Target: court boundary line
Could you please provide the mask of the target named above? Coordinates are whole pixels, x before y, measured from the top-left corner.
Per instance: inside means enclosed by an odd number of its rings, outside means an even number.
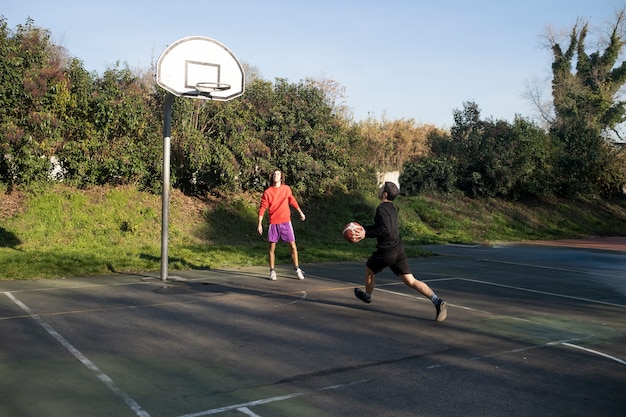
[[[622,278],[617,276],[613,275],[595,272],[591,272],[583,269],[574,269],[564,268],[549,266],[539,265],[517,262],[497,260],[493,259],[477,258],[476,261],[479,262],[493,263],[526,267],[530,268],[547,269],[551,270],[568,272],[581,274],[594,275],[615,278]]]
[[[236,404],[202,411],[178,416],[176,417],[200,417],[208,415],[217,414],[234,410],[246,409],[250,407],[286,400],[314,393],[342,388],[371,381],[368,379],[361,379],[342,384],[338,384],[320,388],[315,390],[308,391],[304,391],[256,400],[244,403]]]
[[[581,297],[572,296],[550,292],[521,287],[504,284],[490,282],[468,278],[459,277],[456,279],[472,282],[478,283],[484,285],[489,285],[504,288],[516,290],[551,296],[556,297],[569,299],[610,306],[615,307],[626,308],[626,305],[619,304],[597,300]]]
[[[241,407],[236,410],[251,417],[262,417],[257,414],[253,412],[247,407]]]
[[[182,415],[177,417],[197,417],[236,410],[245,414],[249,411],[251,416],[257,415],[247,408],[249,407],[280,401],[330,389],[334,389],[368,381],[370,380],[362,380],[313,390],[272,397],[234,405]],[[484,285],[488,285],[552,296],[624,308],[626,305],[605,302],[581,297],[577,297],[526,288],[455,276],[443,278],[423,279],[425,282],[461,280]],[[90,366],[86,364],[50,331],[55,333],[80,355],[82,356],[98,370],[100,369],[77,350],[65,339],[27,306],[19,300],[9,291],[3,291],[4,294],[21,308],[76,357],[82,363],[93,371]],[[566,341],[560,340],[531,346],[527,348],[495,353],[496,355],[513,352],[559,345],[581,350],[616,361],[621,364],[626,365],[625,361],[607,354],[568,342],[575,340]],[[383,292],[413,298],[420,301],[429,301],[415,294],[405,294],[385,289],[380,287],[404,286],[403,282],[392,282],[378,285],[377,289]],[[339,288],[327,288],[311,292],[320,292],[333,291],[348,288],[354,285],[359,285],[331,278],[314,275],[307,275],[308,277],[344,284]],[[307,292],[301,290],[290,292],[271,292],[267,294],[280,295],[291,295],[300,294],[302,295],[287,304],[297,303],[308,296]],[[121,283],[90,285],[84,287],[96,286],[100,287],[141,284],[146,282],[133,282],[129,283]],[[491,312],[458,305],[454,308],[481,311],[491,314]],[[207,277],[189,279],[189,281],[204,281]],[[472,360],[480,360],[492,355],[487,355],[469,359]],[[65,288],[49,288],[49,290],[64,289],[74,289],[80,287],[69,287]],[[439,364],[425,367],[427,369],[444,366]],[[105,374],[100,371],[115,387],[115,383]],[[143,417],[150,417],[148,413],[144,411],[145,414],[136,414]],[[508,262],[499,262],[506,264],[517,264]],[[558,269],[556,268],[543,267],[547,269]],[[525,265],[532,267],[539,267],[541,266]],[[102,382],[106,382],[96,374]],[[119,394],[112,389],[113,393]],[[517,318],[526,321],[530,320]],[[133,402],[132,398],[128,397]],[[139,404],[135,403],[140,408]]]
[[[145,411],[134,399],[120,389],[110,377],[75,347],[49,324],[30,309],[30,307],[17,298],[10,292],[3,292],[7,297],[23,310],[52,337],[58,342],[72,355],[87,368],[111,391],[125,402],[138,417],[150,417],[150,414]]]
[[[581,350],[610,359],[619,363],[623,365],[626,365],[626,361],[623,360],[611,355],[592,349],[566,342],[562,342],[559,344],[566,346]]]
[[[48,323],[35,313],[33,312],[31,308],[16,297],[10,291],[5,291],[4,294],[19,307],[61,345],[82,364],[87,368],[116,395],[124,401],[138,417],[151,417],[149,413],[142,408],[134,399],[120,389],[110,377],[59,333]],[[266,404],[285,400],[309,394],[313,392],[320,392],[328,390],[337,389],[370,381],[367,379],[352,381],[345,384],[339,384],[320,388],[313,391],[306,391],[267,398],[193,413],[179,416],[180,417],[198,417],[235,410],[251,416],[257,416],[248,407]],[[288,304],[294,303],[306,298],[306,291],[300,291],[304,295]]]
[[[448,279],[474,282],[483,285],[491,285],[519,291],[526,291],[550,296],[559,297],[594,303],[616,307],[626,307],[622,305],[578,297],[569,296],[562,294],[553,293],[502,284],[492,283],[484,281],[460,277],[452,277]],[[557,345],[561,345],[577,349],[612,360],[626,366],[626,361],[619,358],[600,351],[571,343],[569,342],[581,340],[582,339],[573,339],[571,340],[559,340],[531,346],[522,350],[546,347]],[[407,294],[384,289],[377,289],[386,293],[415,299],[419,301],[428,301],[421,297],[411,294]],[[480,312],[487,314],[496,314],[489,311],[476,309],[471,307],[449,304],[451,306],[462,309]],[[508,315],[504,315],[498,314],[499,316],[508,317],[525,322],[534,323],[532,320]],[[472,358],[472,360],[481,360],[491,355]],[[438,367],[443,365],[435,365],[425,368],[428,369]],[[390,283],[386,286],[402,284],[404,283]],[[521,349],[517,349],[513,351],[518,351]],[[511,353],[512,351],[503,353]],[[502,352],[496,353],[501,354]]]
[[[472,282],[480,284],[500,287],[520,291],[535,293],[550,296],[576,300],[615,307],[626,308],[626,305],[624,305],[597,300],[581,297],[572,296],[527,288],[478,280],[470,278],[458,277],[450,277],[450,278],[438,280],[438,281],[449,280],[455,280]],[[408,297],[415,298],[421,301],[429,301],[423,297],[418,297],[412,294],[406,294],[388,290],[379,287],[388,286],[395,286],[404,285],[404,283],[400,282],[398,283],[389,283],[376,286],[376,290],[379,291],[391,294]],[[454,306],[472,310],[477,310],[470,307]],[[428,280],[430,283],[432,280]]]
[[[113,384],[113,388],[109,387],[114,393],[122,397],[127,402],[124,393],[120,391],[121,395],[115,391],[116,387],[113,381],[94,364],[77,350],[65,339],[42,319],[31,311],[29,307],[16,298],[9,290],[3,293],[24,310],[29,316],[35,320],[82,363],[95,373],[94,369],[82,360],[80,355],[98,371],[102,372],[103,378],[101,378],[96,371],[96,376],[107,385],[106,378]],[[457,280],[527,292],[611,306],[625,309],[624,305],[585,298],[509,285],[456,276],[442,278],[422,279],[426,282],[443,281],[452,281]],[[235,410],[244,413],[250,407],[293,398],[310,393],[327,389],[335,389],[332,387],[326,387],[321,389],[273,397],[196,413],[183,415],[178,417],[197,417]],[[626,366],[626,362],[616,357],[562,340],[532,346],[528,349],[540,348],[549,346],[560,345],[580,350],[607,358]],[[429,301],[414,294],[405,294],[385,289],[380,287],[404,286],[403,282],[392,282],[378,285],[377,289],[383,292],[415,299],[421,301]],[[63,288],[49,288],[36,290],[78,289],[86,287],[100,287],[143,284],[147,282],[128,282],[124,283],[113,283],[90,285],[82,285]],[[341,288],[324,289],[311,291],[313,293],[317,292],[334,291],[347,288],[357,284],[347,283],[336,279],[314,275],[306,275],[312,278],[343,284]],[[581,272],[573,270],[543,266],[479,259],[478,261],[527,266],[545,269],[566,270],[570,272]],[[307,297],[307,291],[301,291],[269,292],[275,295],[289,295],[302,294],[288,304],[296,303]],[[208,278],[191,278],[186,281],[202,281]],[[484,311],[458,305],[454,307],[471,310]],[[480,360],[491,355],[472,358],[471,360]],[[144,410],[144,414],[136,414],[140,416],[150,417]],[[429,369],[440,365],[433,365],[425,368]],[[64,342],[55,336],[55,332]],[[351,385],[352,383],[340,385],[343,386]],[[499,352],[495,354],[508,353],[506,352]],[[142,412],[139,404],[135,403]],[[487,310],[483,312],[493,314]],[[72,350],[76,350],[78,357]],[[354,382],[365,382],[367,380]],[[133,402],[132,398],[127,397]]]

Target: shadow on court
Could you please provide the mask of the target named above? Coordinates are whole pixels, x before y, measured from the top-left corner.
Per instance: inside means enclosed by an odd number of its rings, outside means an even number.
[[[241,416],[372,416],[591,416],[622,416],[626,411],[626,246],[588,247],[544,242],[540,245],[466,246],[428,246],[437,256],[411,260],[415,275],[424,280],[450,304],[448,321],[434,323],[435,308],[387,271],[379,274],[372,304],[367,305],[354,298],[353,287],[362,285],[364,264],[351,262],[304,265],[306,280],[296,280],[291,267],[284,264],[275,283],[266,279],[267,268],[178,272],[164,283],[157,275],[129,275],[22,282],[0,280],[0,415],[13,417],[132,416],[154,417]]]

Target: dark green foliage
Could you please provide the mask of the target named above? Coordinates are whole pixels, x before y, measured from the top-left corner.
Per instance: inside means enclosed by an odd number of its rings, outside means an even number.
[[[268,184],[268,175],[275,167],[283,170],[295,194],[305,197],[324,194],[337,189],[348,190],[374,178],[374,168],[367,165],[367,155],[359,148],[360,138],[354,129],[350,129],[344,121],[333,112],[333,105],[319,87],[307,82],[292,84],[280,79],[273,83],[258,79],[248,85],[244,96],[227,102],[195,102],[178,100],[175,106],[172,151],[173,171],[176,177],[176,186],[193,193],[223,192],[230,193],[262,191]]]
[[[585,53],[586,26],[580,31],[574,28],[566,53],[554,43],[553,90],[556,118],[549,135],[527,120],[517,116],[513,123],[481,119],[478,105],[470,102],[454,112],[454,124],[450,131],[429,130],[426,150],[424,140],[410,124],[387,124],[385,129],[373,132],[370,125],[358,126],[338,111],[333,84],[307,80],[292,84],[281,78],[270,82],[257,77],[247,83],[244,95],[226,103],[180,98],[174,100],[171,131],[171,178],[173,186],[192,195],[260,193],[268,184],[268,175],[275,167],[283,170],[296,196],[311,199],[334,194],[369,191],[376,185],[376,171],[394,170],[407,160],[400,177],[403,193],[412,194],[428,191],[450,193],[458,189],[470,197],[522,198],[529,196],[570,196],[584,194],[607,196],[620,194],[626,180],[623,155],[607,143],[606,132],[624,119],[625,104],[614,97],[626,79],[626,63],[613,68],[623,45],[621,33],[614,29],[604,52]],[[154,79],[131,72],[127,66],[118,64],[100,76],[86,71],[81,62],[50,42],[50,34],[29,21],[11,31],[4,18],[0,18],[0,181],[8,188],[38,182],[61,181],[76,187],[131,184],[152,191],[161,191],[163,137],[163,104],[167,93],[156,86]],[[576,73],[571,72],[573,58],[577,56]]]
[[[412,195],[425,191],[432,191],[448,193],[457,188],[470,197],[486,197],[517,198],[530,195],[549,195],[551,190],[546,179],[550,175],[549,166],[550,153],[549,137],[531,122],[518,117],[513,124],[503,121],[481,120],[479,107],[475,103],[467,102],[463,111],[454,111],[455,123],[449,134],[434,132],[429,135],[428,142],[431,155],[405,164],[401,182],[405,194]]]
[[[46,178],[49,162],[45,159],[49,152],[56,147],[59,138],[58,127],[59,122],[55,107],[55,97],[48,85],[56,86],[60,84],[59,73],[48,67],[52,54],[48,47],[49,32],[33,26],[33,21],[29,19],[25,25],[19,25],[13,34],[7,27],[6,20],[2,18],[0,22],[0,72],[2,76],[0,80],[0,154],[0,180],[8,184],[28,183]]]
[[[403,177],[405,192],[413,193],[434,188],[445,192],[449,186],[437,183],[434,168],[445,160],[452,164],[457,187],[469,196],[519,198],[527,196],[549,196],[554,195],[566,197],[589,196],[607,197],[622,194],[626,181],[626,171],[624,151],[614,145],[607,134],[626,120],[626,102],[618,100],[618,93],[626,81],[626,62],[616,63],[625,44],[622,24],[626,16],[626,10],[621,10],[606,39],[604,51],[586,52],[587,23],[573,27],[565,52],[556,41],[552,41],[553,60],[553,103],[556,117],[549,126],[549,136],[525,119],[517,117],[512,125],[503,121],[482,120],[476,103],[465,103],[464,110],[454,112],[454,125],[449,133],[434,133],[429,139],[430,155],[406,165]]]
[[[134,184],[144,189],[159,190],[161,179],[163,105],[166,94],[151,80],[142,79],[123,65],[108,69],[101,77],[87,72],[78,59],[66,57],[50,43],[48,32],[34,26],[32,20],[12,33],[1,19],[0,47],[3,75],[0,87],[1,135],[0,182],[17,185],[40,181],[59,180],[77,186]],[[173,186],[194,194],[257,192],[266,187],[268,173],[275,167],[286,172],[289,184],[302,197],[320,195],[338,190],[352,190],[375,180],[375,168],[369,164],[358,132],[335,112],[335,105],[320,85],[311,80],[294,84],[278,78],[275,83],[258,79],[248,84],[245,96],[226,102],[215,102],[175,98],[172,113],[171,144],[171,173]]]
[[[603,52],[597,50],[590,54],[586,52],[585,42],[588,34],[588,24],[576,24],[572,29],[567,50],[564,53],[559,43],[552,41],[552,49],[554,60],[552,65],[553,77],[553,95],[555,112],[557,117],[554,127],[558,129],[573,120],[580,120],[591,128],[602,130],[614,128],[618,124],[624,121],[626,110],[626,102],[616,99],[616,95],[626,81],[626,61],[616,65],[625,44],[621,26],[626,16],[622,10],[611,30]],[[572,67],[577,71],[572,73]]]
[[[579,22],[572,28],[567,49],[563,50],[558,42],[552,40],[552,49],[554,60],[552,65],[553,77],[552,88],[554,108],[556,117],[549,130],[556,146],[555,161],[556,186],[560,195],[568,196],[589,195],[607,196],[619,193],[626,182],[626,170],[622,162],[623,157],[608,138],[608,133],[626,120],[626,102],[617,99],[618,93],[626,81],[626,62],[617,63],[625,43],[622,28],[626,10],[622,10],[610,30],[604,51],[596,50],[590,54],[586,53],[585,43],[588,32],[588,24]]]
[[[151,85],[145,85],[127,68],[110,69],[100,78],[85,71],[80,61],[64,55],[62,50],[50,43],[48,31],[35,27],[31,19],[13,33],[7,27],[3,17],[0,21],[0,59],[3,75],[0,81],[0,116],[0,180],[10,186],[50,180],[60,180],[82,187],[99,184],[134,184],[144,188],[153,188],[160,169],[156,163],[160,157],[160,116],[153,112]]]
[[[107,70],[102,77],[90,83],[86,73],[77,66],[73,66],[71,74],[76,82],[76,87],[73,93],[87,108],[77,109],[77,114],[67,126],[71,129],[66,137],[65,146],[58,153],[66,170],[66,181],[82,186],[110,184],[136,184],[143,188],[153,189],[154,185],[154,178],[161,171],[157,161],[161,158],[161,132],[157,124],[159,120],[150,110],[151,93],[149,89],[140,83],[128,68],[116,68]]]
[[[620,195],[626,182],[626,166],[624,162],[624,153],[606,141],[597,129],[593,129],[587,124],[577,119],[565,125],[553,130],[552,135],[555,142],[555,187],[558,187],[558,194],[565,197],[588,196],[595,196],[608,197],[614,195]]]
[[[418,160],[407,162],[404,166],[402,174],[400,176],[399,181],[403,186],[401,190],[403,195],[418,195],[423,192],[430,193],[439,193],[437,192],[450,193],[456,189],[456,182],[455,167],[451,160],[447,159],[427,158],[422,158]]]

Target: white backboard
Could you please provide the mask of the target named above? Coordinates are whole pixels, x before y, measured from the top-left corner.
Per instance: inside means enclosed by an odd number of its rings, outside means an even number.
[[[211,38],[199,36],[191,36],[179,40],[168,46],[158,59],[157,66],[156,80],[158,85],[175,95],[189,97],[226,101],[244,94],[245,77],[243,69],[237,58],[226,46]],[[210,83],[221,86],[222,90],[209,93],[200,93],[197,88],[197,83]]]

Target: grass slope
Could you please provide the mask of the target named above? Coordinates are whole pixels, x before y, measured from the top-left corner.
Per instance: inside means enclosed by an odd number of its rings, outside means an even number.
[[[80,190],[56,184],[22,191],[2,192],[0,199],[0,279],[32,279],[152,271],[160,271],[161,229],[161,196],[142,192],[130,187],[102,187]],[[626,236],[626,201],[536,201],[529,203],[514,203],[497,200],[473,200],[462,197],[398,197],[396,204],[399,209],[403,236],[409,257],[427,256],[419,245],[437,243],[466,243],[605,236]],[[267,242],[256,232],[258,195],[242,195],[225,200],[192,198],[175,190],[170,194],[169,251],[169,270],[177,270],[262,265],[267,264]],[[327,261],[364,260],[373,249],[376,242],[370,239],[353,245],[343,241],[339,233],[343,225],[352,220],[370,224],[378,201],[374,197],[341,196],[300,203],[308,217],[304,223],[293,217],[301,264]],[[291,263],[287,245],[278,244],[277,263]]]

